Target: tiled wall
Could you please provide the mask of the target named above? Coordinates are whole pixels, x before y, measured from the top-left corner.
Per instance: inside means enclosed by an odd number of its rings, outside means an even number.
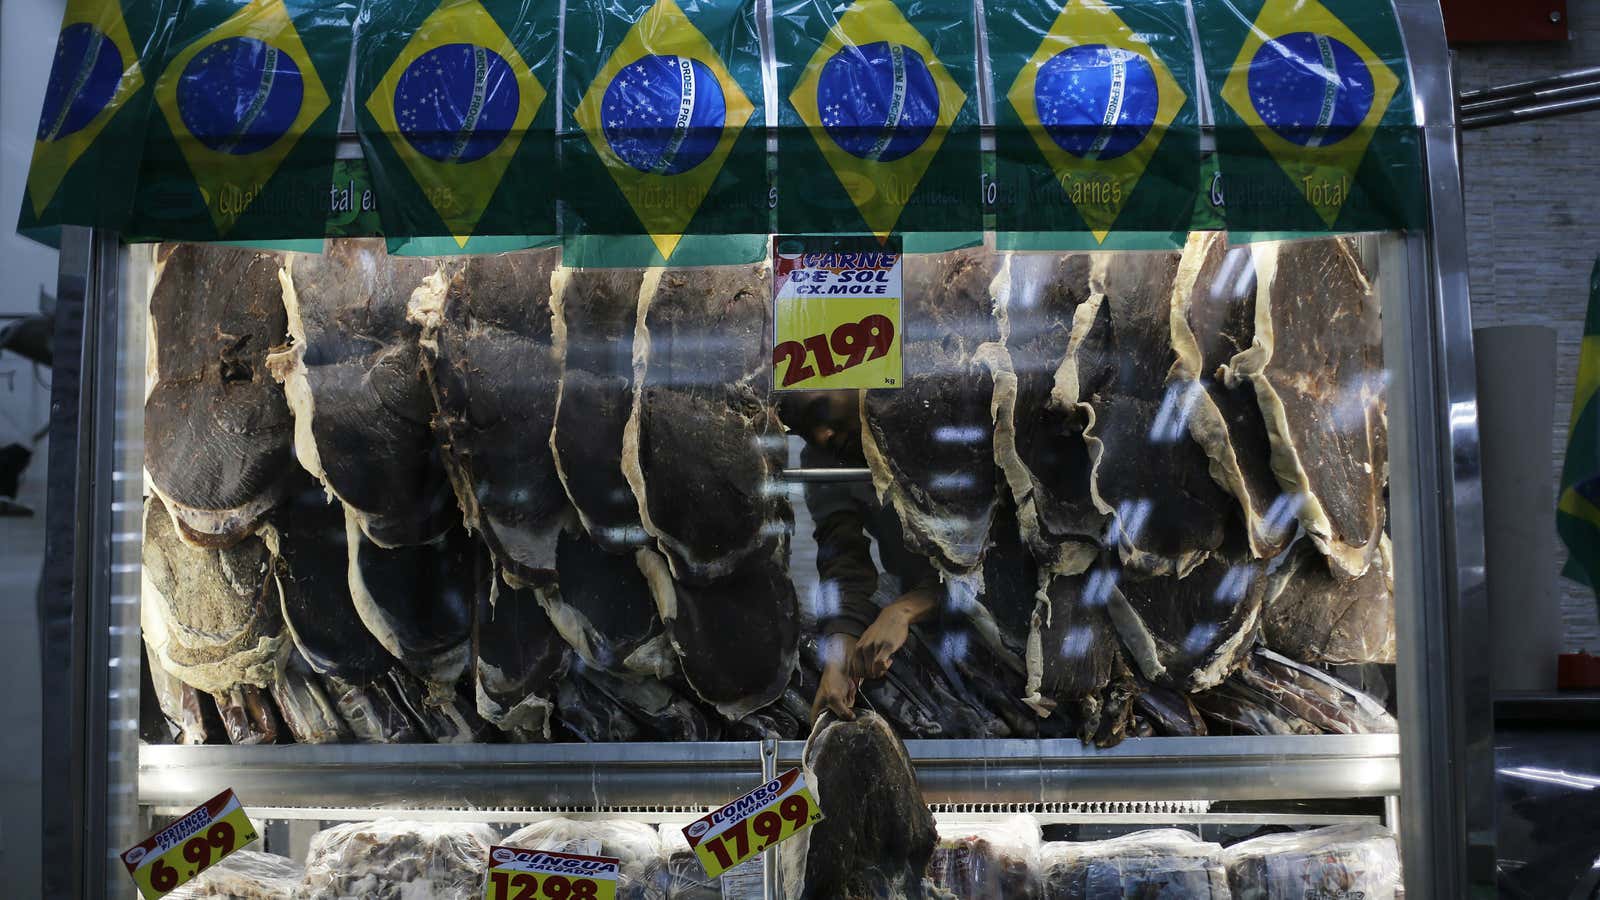
[[[1600,252],[1600,111],[1470,132],[1464,135],[1463,160],[1474,326],[1509,324],[1545,324],[1557,330],[1558,356],[1556,427],[1551,446],[1551,479],[1558,484],[1592,269]],[[1600,3],[1570,3],[1572,40],[1565,44],[1460,47],[1457,59],[1458,88],[1466,90],[1528,79],[1574,69],[1600,66]],[[1600,653],[1600,632],[1594,595],[1584,587],[1560,578],[1567,649]],[[1565,548],[1557,541],[1557,566],[1565,561]]]

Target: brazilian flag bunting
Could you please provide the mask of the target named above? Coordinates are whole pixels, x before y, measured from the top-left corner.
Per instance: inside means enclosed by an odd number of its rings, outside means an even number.
[[[132,202],[151,97],[152,67],[160,64],[176,0],[124,4],[118,0],[68,0],[61,27],[38,124],[18,230],[34,236],[53,225],[72,224],[119,229],[125,224]]]

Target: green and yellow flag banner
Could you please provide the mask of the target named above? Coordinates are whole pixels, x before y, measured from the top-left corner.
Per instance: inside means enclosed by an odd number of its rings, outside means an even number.
[[[159,68],[176,1],[123,4],[120,0],[69,0],[57,39],[56,48],[37,127],[18,230],[26,234],[38,234],[61,223],[120,229],[130,213],[151,99],[152,68]]]
[[[883,237],[894,231],[964,232],[982,228],[980,145],[973,6],[951,0],[777,0],[773,36],[780,104],[777,167],[778,228],[786,233],[869,232]]]
[[[1591,588],[1600,586],[1600,402],[1600,301],[1600,259],[1591,274],[1591,294],[1580,353],[1579,365],[1557,511],[1557,529],[1570,554],[1562,574]]]
[[[1228,227],[1235,231],[1344,231],[1419,226],[1423,220],[1415,123],[1402,38],[1390,4],[1355,0],[1208,0],[1194,5],[1216,121],[1217,152],[1224,181]]]
[[[1019,0],[987,15],[989,69],[997,96],[995,108],[995,226],[1003,235],[1002,245],[1062,249],[1085,246],[1171,246],[1181,244],[1197,189],[1199,138],[1193,45],[1189,38],[1187,5],[1179,0]],[[1130,239],[1106,242],[1122,222]]]
[[[340,0],[189,0],[177,18],[165,62],[153,88],[159,114],[151,117],[133,216],[127,230],[133,235],[196,240],[254,240],[304,237],[327,219],[339,114],[349,56],[354,5]]]
[[[379,210],[385,233],[395,236],[395,250],[409,235],[449,235],[459,250],[477,236],[481,245],[505,249],[507,235],[556,235],[555,198],[548,184],[556,165],[554,138],[556,78],[561,7],[558,0],[367,0],[358,19],[354,92],[362,147],[383,200]],[[517,238],[508,245],[529,246],[537,241]]]
[[[769,226],[761,57],[755,0],[637,0],[568,11],[564,57],[565,120],[561,128],[562,178],[559,188],[564,232],[569,235],[648,234],[660,261],[672,261],[684,233],[723,234],[766,232]]]

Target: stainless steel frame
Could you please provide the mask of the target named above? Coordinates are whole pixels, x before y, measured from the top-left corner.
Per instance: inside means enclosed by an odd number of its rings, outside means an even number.
[[[909,745],[932,803],[1057,803],[1077,801],[1385,797],[1391,823],[1397,794],[1410,896],[1464,898],[1492,880],[1491,735],[1486,645],[1476,404],[1454,102],[1439,8],[1426,0],[1396,0],[1410,58],[1428,182],[1430,228],[1409,238],[1397,262],[1411,274],[1410,305],[1386,315],[1386,356],[1391,362],[1393,525],[1400,607],[1402,736],[1132,740],[1106,751],[1061,741],[912,741]],[[140,472],[138,374],[118,370],[119,329],[138,327],[115,235],[68,228],[63,236],[61,292],[83,291],[85,318],[74,503],[50,512],[75,518],[73,661],[69,686],[74,727],[46,758],[71,768],[72,846],[56,863],[75,873],[72,897],[126,892],[115,854],[139,807],[190,807],[225,787],[235,787],[253,805],[278,808],[399,807],[445,810],[502,807],[512,795],[531,808],[703,808],[744,791],[764,775],[797,763],[801,745],[789,743],[451,746],[137,747],[137,595],[137,509],[128,508],[116,475]],[[838,476],[796,471],[796,480]]]

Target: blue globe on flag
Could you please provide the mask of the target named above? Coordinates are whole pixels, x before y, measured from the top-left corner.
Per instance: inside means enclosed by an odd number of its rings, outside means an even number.
[[[407,65],[398,82],[393,97],[393,111],[401,134],[412,147],[434,161],[468,163],[484,158],[504,142],[515,123],[520,108],[520,89],[511,65],[495,51],[472,43],[449,43],[432,48]]]
[[[183,124],[194,137],[212,150],[237,155],[255,153],[267,148],[288,132],[300,112],[304,95],[303,75],[295,61],[286,53],[256,38],[230,37],[212,43],[194,56],[185,67],[177,88],[177,104]]]
[[[838,146],[854,157],[883,162],[891,162],[909,156],[925,143],[937,122],[940,103],[938,88],[924,58],[916,51],[903,45],[880,41],[841,49],[824,64],[818,80],[817,106],[825,131]]]
[[[1153,67],[1147,58],[1130,50],[1097,44],[1075,46],[1054,55],[1039,66],[1034,87],[1036,108],[1040,124],[1055,144],[1074,156],[1085,159],[1108,160],[1118,158],[1138,147],[1153,127],[1160,104],[1159,88]]]
[[[110,103],[122,78],[124,66],[121,54],[113,40],[88,23],[76,23],[63,29],[59,37],[46,91],[37,134],[39,141],[54,141],[68,136],[86,127]]]
[[[701,61],[678,55],[648,55],[623,67],[606,86],[601,105],[602,128],[608,147],[629,166],[644,173],[675,175],[685,172],[705,161],[717,149],[726,121],[726,99],[721,85],[710,68]]]
[[[1346,44],[1334,37],[1312,32],[1294,32],[1263,43],[1251,60],[1248,71],[1248,89],[1251,102],[1267,127],[1285,139],[1302,146],[1316,147],[1334,144],[1350,136],[1365,119],[1375,99],[1374,79],[1364,60]]]

